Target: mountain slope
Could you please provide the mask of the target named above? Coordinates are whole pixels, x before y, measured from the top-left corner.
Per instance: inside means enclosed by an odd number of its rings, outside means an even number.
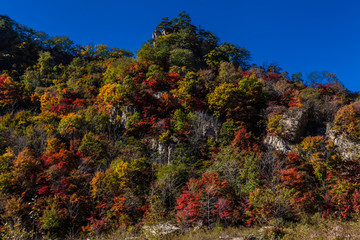
[[[357,93],[351,93],[330,73],[314,73],[309,81],[304,81],[300,72],[291,77],[277,65],[262,67],[252,63],[250,53],[244,48],[228,43],[222,43],[211,33],[193,25],[188,15],[181,12],[177,18],[163,20],[153,33],[153,37],[138,50],[135,57],[127,50],[107,47],[101,44],[94,46],[78,46],[66,37],[51,37],[20,25],[6,16],[0,16],[0,160],[1,234],[5,237],[10,234],[14,226],[28,236],[60,238],[81,234],[99,234],[119,228],[130,229],[135,226],[154,226],[167,222],[184,230],[201,224],[210,227],[217,225],[230,226],[273,224],[278,227],[310,218],[314,215],[345,220],[357,218],[360,210],[359,190],[360,112]]]

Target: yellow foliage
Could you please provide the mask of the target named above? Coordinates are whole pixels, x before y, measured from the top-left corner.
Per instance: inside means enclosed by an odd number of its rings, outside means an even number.
[[[5,208],[5,212],[2,216],[2,217],[9,218],[15,220],[23,215],[25,211],[24,210],[23,202],[21,198],[13,197],[7,201],[6,204]]]
[[[47,139],[46,153],[47,152],[56,152],[60,150],[60,149],[64,147],[59,140],[60,139],[54,138],[51,138]]]
[[[13,151],[9,147],[5,150],[7,151],[2,155],[0,157],[0,171],[3,170],[7,170],[11,165],[15,156],[14,155]]]
[[[73,113],[69,113],[68,115],[62,118],[59,124],[58,129],[59,133],[63,135],[68,134],[73,134],[78,131],[82,124],[83,117],[80,115]]]
[[[57,105],[58,105],[60,100],[58,95],[56,93],[47,91],[40,97],[41,110],[42,112],[46,112],[49,111],[52,106]]]
[[[123,161],[120,161],[116,163],[113,167],[114,173],[118,179],[120,179],[124,177],[126,174],[127,176],[129,164],[128,163]]]
[[[326,142],[326,139],[324,137],[320,136],[315,136],[313,137],[308,137],[303,140],[301,144],[304,150],[316,151],[320,151],[321,149],[321,145]]]
[[[122,190],[125,188],[129,181],[129,163],[125,162],[121,160],[115,160],[112,164],[110,168],[105,171],[107,172],[98,171],[93,178],[90,183],[91,189],[91,194],[93,198],[98,197],[102,195],[102,193],[109,193],[117,195],[121,194]]]
[[[281,123],[281,118],[282,120],[283,116],[282,114],[272,114],[274,115],[269,115],[268,118],[267,130],[269,134],[277,135],[281,134],[284,130]]]
[[[199,83],[196,73],[192,72],[188,72],[185,77],[185,78],[179,81],[178,84],[179,84],[178,88],[172,90],[171,92],[174,96],[180,100],[180,102],[186,106],[188,106],[192,99],[192,95],[196,89],[196,87]]]
[[[171,132],[172,131],[168,130],[167,131],[162,133],[159,137],[159,141],[162,142],[168,142],[170,140]]]
[[[39,164],[34,155],[34,152],[28,148],[25,148],[17,157],[14,162],[14,166],[17,168],[24,170],[30,170],[36,168]]]
[[[91,196],[95,198],[95,197],[99,196],[99,193],[102,188],[103,190],[103,182],[105,175],[105,173],[101,171],[98,171],[93,178],[90,183],[91,189]]]
[[[241,94],[241,92],[239,88],[235,87],[235,85],[230,83],[225,83],[221,84],[215,88],[214,92],[210,93],[208,99],[209,106],[212,111],[213,109],[215,116],[220,116],[222,112],[227,111],[231,108],[234,107],[234,104],[239,104],[235,101]]]
[[[34,117],[34,119],[41,128],[44,129],[47,134],[51,135],[56,133],[56,127],[60,120],[60,118],[56,113],[52,113],[52,112],[47,111],[41,113],[37,116]]]
[[[9,146],[8,148],[7,146],[6,151],[1,157],[0,155],[0,158],[6,158],[10,159],[14,157],[14,154],[11,148]]]
[[[343,131],[345,132],[356,139],[356,140],[360,140],[360,102],[356,102],[349,105],[344,106],[338,110],[338,111],[335,116],[334,123],[334,129],[339,131]]]
[[[314,168],[314,173],[319,180],[323,180],[326,178],[326,174],[328,169],[336,169],[339,165],[340,158],[336,151],[334,151],[334,146],[332,142],[328,142],[325,137],[319,136],[312,137],[308,137],[303,140],[301,144],[302,150],[303,148],[304,153],[307,157],[309,162]]]

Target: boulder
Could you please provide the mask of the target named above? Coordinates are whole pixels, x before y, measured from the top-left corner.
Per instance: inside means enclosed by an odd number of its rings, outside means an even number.
[[[275,135],[267,135],[263,141],[263,143],[267,148],[278,151],[283,151],[281,152],[288,153],[290,150],[290,144],[286,141],[280,137]]]
[[[143,226],[144,233],[147,238],[157,238],[161,239],[161,236],[164,236],[175,232],[180,231],[180,228],[172,224],[168,223],[158,223],[160,224],[152,225],[147,225]]]
[[[355,158],[360,156],[360,143],[351,139],[348,135],[347,133],[338,131],[333,129],[329,123],[327,126],[326,133],[327,138],[333,142],[337,150],[344,159],[350,159]]]
[[[306,110],[299,108],[297,109],[291,110],[285,113],[280,121],[283,130],[282,137],[287,140],[296,143],[294,142],[299,142],[304,135],[306,131],[306,126],[308,122],[308,115]]]

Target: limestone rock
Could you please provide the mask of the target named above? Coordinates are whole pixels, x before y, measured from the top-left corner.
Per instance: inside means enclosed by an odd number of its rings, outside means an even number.
[[[289,143],[285,141],[285,140],[278,136],[274,135],[267,135],[263,141],[264,145],[268,148],[278,151],[283,151],[281,152],[288,153],[290,150]]]
[[[349,137],[346,133],[334,130],[329,124],[327,126],[326,135],[334,144],[336,146],[337,150],[344,159],[351,159],[356,157],[360,157],[360,143],[353,140]]]
[[[166,93],[169,94],[168,92],[160,91],[156,92],[155,92],[152,94],[153,98],[157,99],[158,101],[162,96],[163,95]]]
[[[196,139],[209,138],[213,138],[217,141],[220,132],[221,124],[217,118],[204,112],[198,111],[200,112],[196,112],[196,117],[193,123],[193,134],[195,138]]]
[[[165,29],[162,29],[161,31],[157,29],[153,31],[152,35],[152,39],[155,39],[159,37],[164,36],[168,34]]]
[[[127,122],[130,116],[134,114],[138,110],[134,107],[130,106],[123,106],[121,110],[115,107],[112,108],[110,115],[110,122],[113,124],[117,123],[116,122],[117,116],[121,116],[121,118],[120,122],[123,127],[126,128]]]
[[[172,153],[174,148],[174,144],[166,144],[155,139],[151,139],[150,142],[150,146],[153,151],[155,151],[157,161],[164,164],[166,163],[169,164],[172,162]]]
[[[306,130],[306,126],[308,121],[308,115],[305,109],[296,109],[296,110],[292,110],[284,114],[283,117],[280,122],[282,126],[284,132],[282,134],[283,138],[292,142],[299,142],[303,136]]]
[[[173,233],[180,230],[180,228],[176,226],[169,223],[159,223],[161,224],[153,225],[147,225],[143,226],[143,229],[146,236],[150,238],[159,238],[162,236]]]

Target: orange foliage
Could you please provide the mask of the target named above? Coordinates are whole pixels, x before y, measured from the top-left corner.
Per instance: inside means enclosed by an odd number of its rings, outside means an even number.
[[[294,188],[297,190],[302,190],[304,187],[304,182],[305,182],[302,176],[296,169],[297,168],[290,168],[288,169],[284,169],[280,170],[280,185],[283,186],[287,187]]]
[[[22,94],[18,87],[16,83],[9,75],[5,74],[3,74],[0,78],[0,106],[5,107],[3,106],[15,104],[18,101],[22,99]]]
[[[260,147],[254,140],[251,134],[247,132],[246,128],[242,128],[235,132],[235,137],[233,141],[231,143],[232,146],[236,148],[238,152],[242,152],[246,154],[251,153],[256,153],[260,151]]]

